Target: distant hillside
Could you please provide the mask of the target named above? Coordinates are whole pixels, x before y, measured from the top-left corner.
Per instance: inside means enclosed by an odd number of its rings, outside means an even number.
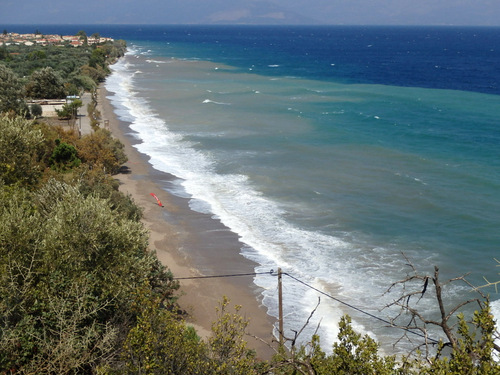
[[[211,13],[200,23],[221,24],[313,24],[317,22],[313,19],[301,16],[297,13],[288,10],[268,1],[257,1],[240,5],[236,4],[232,6]]]
[[[302,24],[318,24],[317,20],[308,16],[303,15],[298,11],[289,9],[287,5],[280,5],[272,0],[213,0],[209,1],[189,0],[178,2],[167,0],[149,0],[147,4],[140,2],[131,2],[122,7],[114,7],[112,14],[106,13],[104,9],[96,9],[86,6],[74,5],[81,19],[93,19],[90,23],[123,24],[283,24],[289,24],[293,25]],[[60,23],[64,16],[66,10],[54,7],[49,15],[44,19],[45,24]]]

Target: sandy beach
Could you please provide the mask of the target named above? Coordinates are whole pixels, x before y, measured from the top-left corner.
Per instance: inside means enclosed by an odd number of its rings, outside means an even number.
[[[249,273],[254,272],[254,263],[244,258],[240,253],[241,244],[236,235],[208,215],[197,213],[189,209],[188,200],[170,194],[167,190],[169,182],[176,177],[154,170],[148,162],[147,156],[139,153],[133,146],[136,141],[128,124],[119,121],[114,112],[105,88],[102,84],[99,90],[99,107],[103,121],[109,120],[109,130],[124,144],[128,160],[125,166],[128,172],[114,176],[120,181],[120,189],[123,193],[131,195],[136,204],[143,208],[143,221],[150,233],[150,248],[156,252],[161,262],[170,269],[176,278]],[[276,346],[272,331],[274,321],[266,312],[259,299],[259,290],[252,282],[253,276],[238,277],[180,280],[181,290],[180,306],[189,313],[188,322],[195,326],[200,336],[205,337],[210,334],[210,327],[216,316],[216,307],[224,295],[230,298],[231,306],[242,305],[241,314],[249,319],[248,333]],[[259,358],[268,359],[274,351],[261,341],[246,336],[249,346],[257,351]],[[150,193],[155,193],[165,207],[160,207]]]

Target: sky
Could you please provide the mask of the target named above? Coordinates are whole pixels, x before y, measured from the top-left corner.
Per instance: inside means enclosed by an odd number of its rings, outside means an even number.
[[[85,0],[81,1],[61,0],[0,0],[0,26],[12,24],[161,24],[208,24],[212,23],[235,24],[324,24],[347,25],[461,25],[500,26],[500,0]]]

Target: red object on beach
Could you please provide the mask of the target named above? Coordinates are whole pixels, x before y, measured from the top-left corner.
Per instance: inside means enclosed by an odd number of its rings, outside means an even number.
[[[154,193],[150,193],[150,195],[154,197],[158,203],[159,206],[162,207],[163,207],[162,203],[161,202],[158,198]]]

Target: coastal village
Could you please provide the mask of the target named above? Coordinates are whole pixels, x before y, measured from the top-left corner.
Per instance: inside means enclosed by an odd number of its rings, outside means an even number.
[[[112,38],[103,37],[95,35],[86,38],[80,35],[58,35],[54,34],[50,35],[46,35],[39,33],[26,34],[10,33],[6,31],[0,34],[0,45],[23,45],[28,46],[39,45],[46,46],[50,45],[59,46],[65,46],[70,45],[76,47],[84,45],[86,43],[89,45],[104,43],[109,41],[113,42]]]
[[[102,44],[108,42],[114,42],[114,38],[102,37],[96,33],[87,37],[84,32],[82,34],[72,35],[43,34],[39,32],[23,34],[12,32],[5,30],[0,35],[0,46],[24,46],[28,47],[43,46],[48,46],[65,47],[69,46],[78,47],[86,45],[92,46]],[[42,116],[48,118],[57,116],[56,110],[61,110],[64,105],[76,99],[83,99],[87,105],[89,101],[90,93],[85,93],[83,98],[79,96],[69,96],[64,99],[28,99],[27,104],[39,104],[42,108]],[[82,125],[82,118],[87,121],[83,121],[85,125],[88,121],[85,115],[83,109],[81,114],[79,110],[78,116]]]

